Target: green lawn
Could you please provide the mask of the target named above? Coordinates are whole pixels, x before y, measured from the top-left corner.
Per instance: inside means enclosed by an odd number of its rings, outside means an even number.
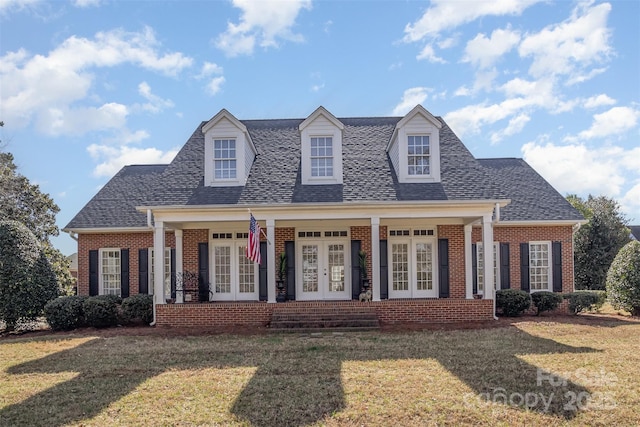
[[[640,324],[624,317],[588,315],[576,317],[521,318],[500,328],[403,332],[364,332],[316,337],[296,335],[249,335],[162,336],[139,329],[140,335],[118,335],[116,330],[0,338],[0,426],[122,425],[179,426],[214,425],[398,425],[545,425],[635,425],[640,418],[640,383],[637,379],[640,362]]]

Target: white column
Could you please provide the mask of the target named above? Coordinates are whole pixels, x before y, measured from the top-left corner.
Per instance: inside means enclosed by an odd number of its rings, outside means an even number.
[[[372,301],[380,301],[380,240],[379,235],[380,221],[380,217],[371,217],[371,258],[372,280]]]
[[[176,285],[180,280],[182,292],[176,292],[176,303],[184,303],[184,291],[183,264],[183,231],[176,229],[174,233],[175,233],[176,248],[176,264],[175,268],[176,276]]]
[[[483,223],[482,227],[483,235],[484,273],[484,291],[483,289],[485,299],[494,299],[494,283],[493,260],[494,259],[493,252],[493,236],[492,215],[483,215]]]
[[[164,279],[165,261],[164,257],[165,239],[165,234],[163,222],[159,221],[156,221],[154,231],[154,299],[156,304],[165,304],[166,302],[164,292]]]
[[[464,227],[464,246],[465,268],[465,297],[468,299],[473,299],[473,288],[472,247],[472,224],[466,224]]]
[[[275,246],[275,220],[271,219],[266,220],[267,234],[267,238],[269,242],[267,248],[267,289],[268,303],[276,303],[276,274],[275,267],[276,269]]]

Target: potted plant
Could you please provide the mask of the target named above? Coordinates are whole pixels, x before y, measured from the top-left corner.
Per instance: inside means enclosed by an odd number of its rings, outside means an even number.
[[[277,288],[277,292],[276,299],[277,302],[284,302],[286,299],[286,292],[285,285],[286,287],[287,267],[287,257],[285,252],[282,252],[278,259],[278,264],[277,269],[278,279],[276,284]]]
[[[367,276],[367,253],[361,249],[358,254],[359,260],[359,264],[361,280],[362,287],[364,291],[368,290],[370,285],[369,280]]]

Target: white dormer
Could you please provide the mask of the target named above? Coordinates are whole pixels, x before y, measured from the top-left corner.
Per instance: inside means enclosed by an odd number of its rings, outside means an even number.
[[[342,151],[342,136],[344,125],[334,116],[321,106],[299,125],[301,136],[301,151],[302,185],[332,184],[343,184]]]
[[[400,183],[411,183],[440,182],[440,155],[439,132],[442,125],[435,117],[419,104],[397,123],[387,149],[390,158]]]
[[[227,110],[223,109],[203,126],[205,150],[204,169],[205,173],[204,180],[204,186],[244,186],[257,152],[246,127]]]

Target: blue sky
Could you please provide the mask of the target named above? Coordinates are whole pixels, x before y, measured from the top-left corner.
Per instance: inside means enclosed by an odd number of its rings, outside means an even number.
[[[6,123],[0,135],[7,151],[14,153],[20,172],[51,195],[60,207],[57,224],[62,228],[124,164],[168,163],[198,125],[225,107],[239,119],[305,118],[321,104],[338,117],[402,115],[419,103],[435,115],[442,116],[476,157],[522,157],[564,194],[603,194],[616,198],[632,223],[640,223],[640,1],[539,1],[535,0],[451,1],[135,1],[81,0],[70,1],[0,0],[0,119]],[[76,251],[75,242],[64,233],[53,241],[66,255]]]

